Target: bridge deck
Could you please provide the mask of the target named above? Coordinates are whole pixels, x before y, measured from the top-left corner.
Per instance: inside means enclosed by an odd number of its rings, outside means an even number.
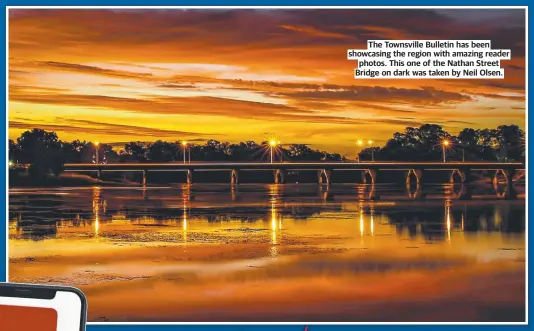
[[[525,169],[525,164],[517,162],[505,162],[501,163],[493,162],[359,162],[296,162],[286,163],[226,162],[196,162],[190,163],[170,162],[168,163],[127,163],[97,164],[89,163],[65,164],[65,171],[141,171],[145,170],[149,171],[153,170],[158,171],[184,171],[188,170],[201,171],[234,170],[232,169],[245,170],[274,170],[278,169],[291,170],[320,170],[324,169],[333,170],[364,170],[368,169],[381,170],[407,170],[411,169],[432,170],[454,170],[459,169],[482,170],[515,169]]]

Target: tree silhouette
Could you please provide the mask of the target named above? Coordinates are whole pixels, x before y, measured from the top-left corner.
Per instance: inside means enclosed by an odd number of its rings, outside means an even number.
[[[55,132],[49,132],[39,129],[32,129],[34,130],[24,132],[17,140],[18,151],[17,159],[18,163],[29,164],[29,175],[36,181],[41,181],[45,179],[47,175],[51,172],[55,175],[59,175],[62,171],[65,161],[65,157],[62,148],[62,144],[59,140]]]
[[[516,125],[502,125],[495,129],[479,129],[465,128],[456,136],[451,135],[439,125],[433,124],[425,124],[418,128],[407,127],[404,132],[397,132],[393,134],[393,138],[388,140],[384,147],[380,148],[374,147],[375,160],[394,161],[440,161],[442,157],[442,142],[447,139],[451,143],[447,152],[447,158],[452,161],[509,161],[525,161],[524,132]],[[360,160],[371,160],[371,148],[365,148],[359,154]]]
[[[395,132],[382,148],[375,146],[363,149],[359,154],[359,159],[365,161],[372,160],[372,150],[376,161],[442,161],[442,143],[445,139],[451,141],[446,157],[452,161],[525,161],[525,134],[518,125],[502,125],[494,129],[478,129],[466,128],[459,132],[458,136],[454,136],[444,130],[442,126],[434,124],[425,124],[419,127],[408,127],[402,132]],[[16,141],[9,139],[8,144],[10,161],[16,164],[29,165],[29,175],[38,182],[50,174],[59,175],[62,171],[65,163],[80,163],[91,162],[96,150],[99,154],[99,161],[111,163],[118,162],[182,162],[184,149],[181,141],[169,142],[159,140],[148,144],[140,142],[129,142],[117,153],[109,143],[96,146],[89,142],[77,140],[70,142],[61,142],[55,132],[50,132],[36,128],[22,133]],[[191,155],[191,161],[233,161],[244,162],[265,161],[270,147],[267,141],[259,143],[252,141],[241,142],[236,144],[211,139],[202,144],[187,143],[187,153]],[[342,155],[314,149],[305,144],[291,144],[276,146],[277,160],[297,162],[302,161],[347,161]]]

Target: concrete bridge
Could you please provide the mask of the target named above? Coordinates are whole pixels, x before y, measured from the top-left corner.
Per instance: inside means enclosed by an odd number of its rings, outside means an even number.
[[[449,173],[451,182],[459,182],[467,185],[472,179],[472,173],[479,171],[492,171],[494,175],[494,180],[496,184],[500,175],[503,177],[507,185],[506,198],[515,198],[516,194],[513,184],[513,177],[516,171],[525,169],[525,164],[514,162],[499,163],[495,162],[293,162],[289,163],[223,162],[202,162],[186,163],[170,162],[166,163],[124,163],[102,164],[85,163],[65,164],[65,172],[96,172],[99,179],[103,172],[143,172],[142,184],[146,186],[147,172],[186,172],[187,184],[193,184],[193,173],[208,171],[228,171],[230,184],[237,185],[239,181],[239,173],[243,171],[272,171],[275,184],[284,184],[287,171],[316,171],[319,184],[330,185],[333,171],[361,171],[363,183],[375,184],[380,171],[402,171],[406,177],[406,184],[416,183],[417,187],[422,187],[427,171],[445,171]]]

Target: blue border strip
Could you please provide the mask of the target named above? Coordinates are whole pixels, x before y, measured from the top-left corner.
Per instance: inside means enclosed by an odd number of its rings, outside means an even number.
[[[0,249],[3,253],[0,258],[0,281],[6,281],[6,271],[7,255],[6,257],[7,239],[8,217],[7,194],[7,189],[2,191],[1,196],[2,201],[6,203],[4,213],[6,219],[4,224],[0,225]],[[3,134],[5,140],[2,146],[0,161],[2,165],[2,169],[5,176],[0,176],[2,188],[7,186],[7,177],[8,165],[7,156],[8,144],[6,128],[8,124],[4,122],[0,129]],[[6,34],[5,28],[7,15],[3,14],[1,20],[1,29],[2,37],[1,48],[3,63],[7,63],[6,42],[5,38]],[[2,79],[5,85],[2,86],[1,93],[3,105],[6,105],[2,114],[2,118],[7,121],[7,95],[6,90],[7,80]],[[1,70],[2,77],[6,77],[8,69],[2,65]]]
[[[6,2],[5,6],[263,6],[267,7],[274,6],[437,6],[527,6],[531,1],[521,0],[508,1],[488,0],[471,0],[467,1],[455,0],[445,0],[432,2],[427,0],[411,0],[406,2],[402,2],[397,0],[362,0],[358,1],[350,0],[334,0],[330,1],[324,0],[290,0],[286,1],[282,0],[258,0],[254,1],[246,0],[207,0],[203,1],[187,0],[180,1],[166,0],[158,0],[150,3],[140,0],[114,0],[110,1],[102,0],[88,0],[70,1],[46,0],[42,1],[28,0],[12,0]]]
[[[170,0],[159,0],[148,3],[141,0],[121,0],[107,1],[99,0],[91,1],[87,0],[73,1],[27,1],[9,1],[2,7],[9,6],[150,6],[244,6],[248,5],[261,6],[379,6],[528,6],[529,1],[497,1],[493,0],[447,1],[436,1],[412,0],[404,2],[389,0],[374,0],[354,1],[346,0],[322,1],[312,0],[304,1],[258,0],[254,2],[244,0],[236,1],[212,0],[198,1],[190,0],[178,2]],[[302,325],[91,325],[87,327],[87,331],[145,331],[154,330],[159,331],[168,330],[199,331],[209,330],[228,331],[247,331],[253,329],[257,331],[264,331],[274,329],[281,331],[304,331],[304,324]],[[346,330],[353,329],[366,330],[392,328],[403,331],[410,331],[415,328],[420,329],[455,329],[462,328],[477,329],[481,328],[502,329],[519,328],[515,326],[456,326],[434,325],[430,326],[416,325],[412,326],[364,325],[349,326],[345,325],[311,325],[310,331]],[[7,232],[7,218],[6,225],[0,227],[0,250],[4,251],[6,246]],[[7,258],[5,252],[0,260],[0,281],[5,281]],[[2,148],[1,161],[3,165],[4,174],[7,174],[7,139]],[[5,35],[6,17],[2,14],[1,28],[3,40],[2,45],[2,53],[6,54],[4,37]],[[7,98],[5,85],[1,92],[2,100],[6,105]],[[527,61],[528,74],[529,82],[532,75],[532,69]],[[4,137],[7,135],[5,122],[1,129]],[[7,183],[7,178],[3,175],[1,184],[5,187]],[[528,145],[533,141],[526,129]],[[2,77],[6,76],[7,68],[2,66]],[[532,53],[532,43],[529,43],[528,52],[530,57]],[[530,172],[530,153],[527,159],[527,168]],[[527,209],[532,200],[530,196],[527,196]],[[7,192],[3,190],[2,198],[5,202]],[[532,30],[529,23],[528,36],[532,36]],[[528,127],[532,127],[532,119],[528,118]],[[3,118],[6,119],[7,109],[4,109]],[[528,231],[528,237],[532,234],[531,226]],[[4,213],[7,217],[7,205]],[[529,298],[532,291],[529,286]],[[527,16],[530,23],[531,14]],[[533,217],[529,217],[528,222]],[[530,108],[528,103],[527,110]],[[529,100],[531,96],[529,92]]]

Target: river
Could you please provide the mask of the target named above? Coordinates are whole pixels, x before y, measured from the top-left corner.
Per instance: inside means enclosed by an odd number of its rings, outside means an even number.
[[[523,193],[517,201],[500,199],[491,186],[476,188],[472,200],[458,200],[456,194],[461,188],[449,185],[436,185],[425,188],[426,198],[418,201],[404,187],[384,184],[373,188],[380,197],[377,201],[368,199],[369,186],[357,184],[335,185],[329,188],[312,184],[254,185],[193,184],[173,187],[85,187],[63,188],[12,188],[9,192],[9,281],[69,285],[81,288],[89,300],[89,322],[151,322],[226,321],[233,322],[272,321],[348,321],[359,322],[525,321],[525,202]]]

